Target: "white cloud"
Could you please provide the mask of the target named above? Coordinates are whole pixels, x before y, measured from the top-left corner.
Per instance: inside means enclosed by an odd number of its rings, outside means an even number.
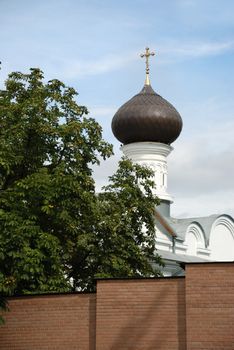
[[[174,200],[174,202],[171,206],[171,215],[175,217],[181,218],[192,217],[197,217],[208,216],[214,214],[226,214],[230,215],[234,218],[234,207],[233,203],[234,193],[234,189],[227,194],[226,192],[220,193],[210,193],[208,196],[206,193],[202,194],[198,194],[198,195],[187,198],[177,196]]]
[[[82,77],[86,77],[90,75],[96,75],[105,73],[116,70],[123,67],[128,65],[132,62],[137,60],[137,55],[133,52],[129,52],[125,55],[106,55],[96,59],[98,60],[92,61],[76,60],[68,62],[65,61],[63,64],[64,66],[63,73],[62,71],[63,76],[69,79],[77,76]]]
[[[206,216],[206,215],[226,213],[234,216],[234,140],[233,135],[234,125],[233,121],[225,121],[220,120],[217,124],[212,124],[212,130],[207,130],[206,127],[193,135],[182,137],[173,145],[174,150],[168,159],[169,175],[168,182],[169,188],[169,192],[174,198],[174,203],[172,206],[172,215],[182,217]],[[115,156],[104,162],[102,162],[101,166],[94,169],[97,190],[99,191],[103,185],[107,184],[108,178],[117,169],[117,165],[122,155],[116,144]]]
[[[95,117],[100,117],[113,116],[115,113],[117,109],[117,107],[109,106],[100,106],[94,107],[96,106],[89,108],[90,115]]]
[[[158,47],[158,50],[162,59],[159,58],[159,64],[165,64],[169,63],[175,59],[183,58],[192,58],[208,56],[221,54],[229,50],[234,50],[234,41],[227,41],[225,42],[203,42],[185,43],[171,42],[168,44],[162,44],[152,45],[152,47]],[[74,61],[67,64],[68,69],[64,69],[63,75],[69,78],[74,78],[77,74],[80,77],[91,75],[103,74],[129,65],[138,60],[139,56],[140,49],[135,51],[127,52],[123,55],[111,55],[105,56],[100,58],[95,61]]]
[[[234,216],[234,143],[233,135],[234,121],[224,123],[220,123],[212,127],[212,131],[203,130],[198,134],[194,135],[191,139],[181,140],[176,146],[169,163],[169,179],[170,191],[175,198],[175,202],[173,209],[175,215],[198,216],[209,215],[215,213],[227,213]]]
[[[100,192],[102,187],[108,184],[108,177],[114,174],[117,169],[118,163],[122,155],[120,151],[116,151],[114,156],[106,160],[101,162],[100,166],[95,166],[93,167],[94,177],[96,185],[96,192]]]
[[[234,49],[234,41],[214,42],[208,42],[199,41],[186,43],[173,41],[163,45],[158,44],[158,50],[160,53],[159,59],[159,63],[163,64],[167,64],[176,60],[184,59],[197,58],[216,55],[222,54],[226,52]]]
[[[53,56],[53,52],[45,50],[45,52],[40,54],[42,66],[44,61],[47,62],[47,70],[54,74],[59,71],[60,75],[65,79],[79,79],[91,76],[100,75],[122,69],[127,67],[135,62],[139,61],[139,53],[142,52],[142,48],[135,48],[137,49],[126,52],[123,56],[122,53],[114,54],[115,53],[100,56],[90,60],[82,59],[82,56],[76,56],[80,59],[72,59],[59,55]],[[173,63],[176,61],[194,59],[209,56],[222,54],[226,52],[234,49],[234,41],[215,41],[211,42],[207,41],[185,42],[171,41],[161,43],[157,41],[157,44],[151,43],[150,48],[158,47],[157,51],[160,53],[158,60],[158,65],[165,65]]]

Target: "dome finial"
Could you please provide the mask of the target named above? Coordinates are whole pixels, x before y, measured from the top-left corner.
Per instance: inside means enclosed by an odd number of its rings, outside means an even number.
[[[147,47],[146,46],[145,52],[144,54],[140,54],[140,57],[145,57],[146,59],[145,64],[146,62],[146,74],[145,85],[150,85],[149,72],[149,58],[150,56],[154,56],[155,54],[154,52],[150,52],[149,48]]]

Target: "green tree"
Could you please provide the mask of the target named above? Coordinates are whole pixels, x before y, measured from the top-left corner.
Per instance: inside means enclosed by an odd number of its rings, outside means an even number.
[[[3,315],[4,312],[9,311],[8,302],[6,298],[7,297],[5,297],[2,295],[0,295],[0,325],[6,324],[5,323],[5,321]]]
[[[57,291],[67,291],[73,289],[92,289],[94,285],[93,278],[99,276],[121,276],[154,275],[158,273],[150,264],[149,259],[161,262],[155,254],[152,212],[157,200],[151,193],[150,170],[133,165],[127,160],[121,161],[117,173],[110,179],[110,183],[101,194],[96,194],[94,180],[92,174],[92,164],[98,164],[100,158],[105,159],[112,154],[112,146],[103,140],[101,127],[94,119],[87,117],[87,108],[78,105],[75,99],[77,94],[73,88],[66,87],[62,82],[54,79],[44,84],[43,73],[38,69],[31,69],[30,74],[13,73],[8,76],[5,90],[0,91],[0,291],[3,295]]]
[[[152,181],[152,171],[147,168],[134,164],[129,159],[122,159],[115,174],[109,178],[109,185],[103,187],[102,192],[97,195],[94,203],[95,209],[95,223],[93,235],[91,235],[85,251],[83,251],[85,258],[83,268],[75,261],[72,265],[71,276],[74,280],[74,286],[79,286],[83,289],[92,289],[94,278],[100,277],[147,277],[160,275],[159,269],[154,267],[163,265],[161,258],[156,254],[155,247],[155,228],[154,215],[155,205],[159,205],[159,199],[152,194],[152,189],[154,185]],[[84,233],[84,240],[88,236]],[[77,259],[77,253],[73,257]]]

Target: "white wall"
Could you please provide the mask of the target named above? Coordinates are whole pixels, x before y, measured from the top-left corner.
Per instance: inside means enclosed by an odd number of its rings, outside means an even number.
[[[211,258],[212,260],[221,261],[234,261],[234,226],[232,221],[227,218],[222,217],[224,218],[219,218],[212,228],[210,238],[209,247],[211,251]]]
[[[197,250],[198,242],[196,237],[194,233],[192,232],[188,232],[186,236],[186,239],[185,244],[187,245],[187,249],[186,254],[189,255],[197,256]]]

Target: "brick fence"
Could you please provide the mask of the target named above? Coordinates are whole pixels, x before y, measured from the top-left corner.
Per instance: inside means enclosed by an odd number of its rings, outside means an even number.
[[[97,280],[97,293],[80,293],[14,297],[9,299],[10,312],[5,314],[6,324],[0,327],[0,349],[5,350],[73,350],[182,350],[234,350],[234,263],[208,263],[204,264],[186,264],[186,278],[128,279],[117,279]]]

